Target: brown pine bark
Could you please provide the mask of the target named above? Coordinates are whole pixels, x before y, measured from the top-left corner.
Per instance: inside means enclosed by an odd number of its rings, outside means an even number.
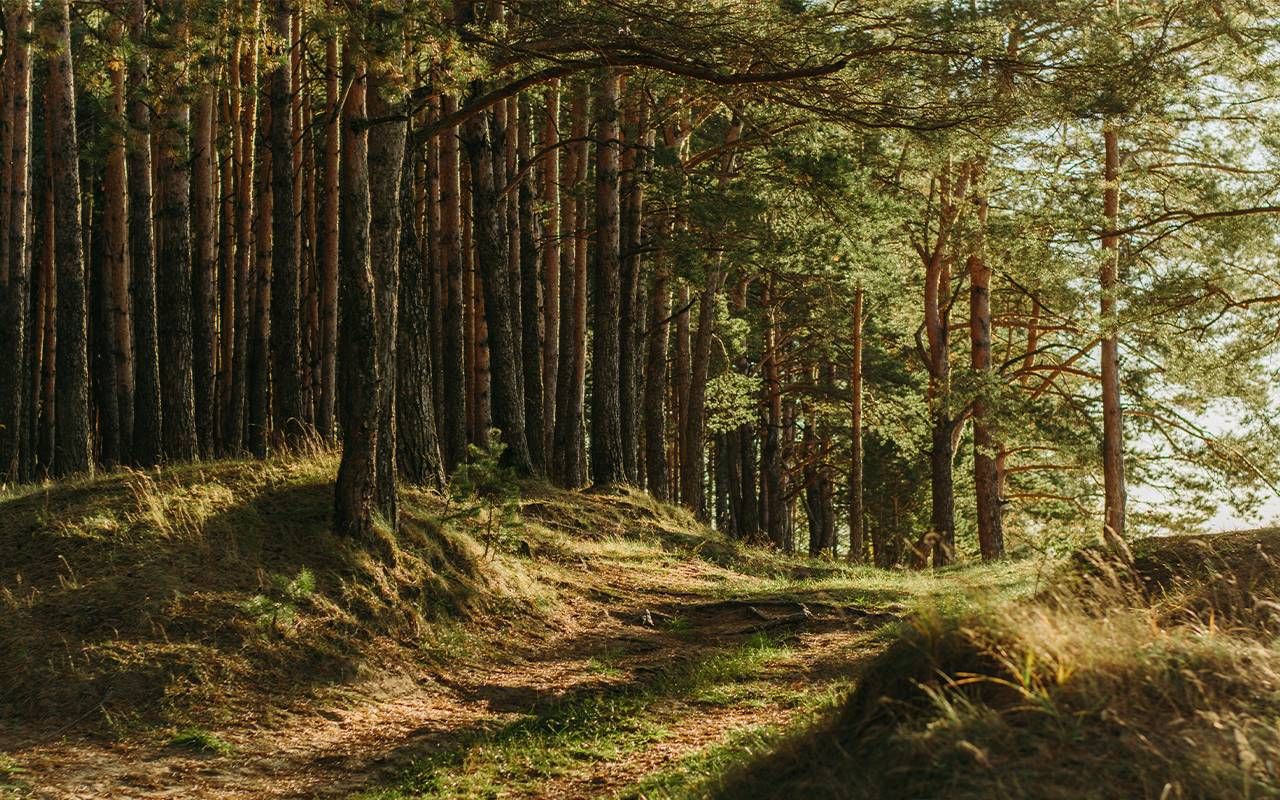
[[[235,280],[235,320],[230,409],[227,425],[228,449],[236,451],[247,448],[250,443],[248,428],[250,329],[253,318],[253,286],[255,195],[255,149],[257,125],[257,36],[252,34],[257,29],[258,0],[247,0],[243,15],[251,33],[240,41],[239,90],[240,120],[234,146],[237,150],[236,162],[239,170],[237,178]]]
[[[7,356],[0,365],[0,482],[13,482],[24,476],[23,461],[25,418],[32,400],[24,355],[31,346],[29,338],[35,335],[30,329],[27,308],[31,294],[29,240],[30,122],[31,62],[28,38],[31,30],[30,0],[20,0],[6,6],[3,85],[3,128],[0,132],[4,183],[0,190],[0,348]]]
[[[231,431],[229,427],[232,397],[234,391],[232,366],[235,354],[236,284],[236,187],[240,153],[238,145],[239,99],[239,65],[240,57],[238,46],[233,44],[229,58],[227,83],[221,106],[222,123],[227,129],[227,142],[219,156],[221,234],[219,251],[220,271],[220,336],[218,366],[218,453],[226,455],[234,452],[240,445],[239,430]]]
[[[620,167],[622,207],[620,221],[620,354],[619,391],[624,465],[629,481],[640,483],[639,406],[640,397],[639,372],[642,361],[634,356],[640,348],[641,330],[643,326],[643,294],[641,290],[641,245],[644,199],[645,140],[648,126],[648,105],[638,93],[633,92],[628,95],[625,124],[627,145],[622,151]]]
[[[866,558],[864,486],[863,421],[863,355],[864,343],[863,338],[865,291],[859,284],[856,289],[852,314],[852,335],[851,339],[852,355],[850,373],[851,405],[850,431],[851,451],[849,485],[848,489],[850,540],[848,560],[853,563],[864,563]]]
[[[620,260],[619,143],[620,135],[618,102],[621,76],[617,70],[609,69],[600,77],[596,108],[597,141],[596,150],[596,241],[593,310],[591,442],[591,463],[594,485],[605,486],[628,482],[623,454],[620,388]]]
[[[559,131],[560,103],[559,80],[555,79],[546,86],[546,117],[540,144],[542,148],[557,147],[542,158],[542,206],[545,212],[542,220],[543,310],[543,334],[542,365],[544,450],[548,469],[550,468],[552,441],[554,437],[560,348],[560,271],[561,249],[560,208],[560,164]]]
[[[41,6],[40,21],[44,38],[56,48],[48,60],[46,123],[50,128],[48,157],[54,196],[54,241],[56,269],[57,308],[56,377],[55,408],[56,420],[53,463],[54,475],[67,475],[92,471],[87,332],[86,281],[82,232],[79,166],[76,124],[75,91],[71,46],[69,0],[51,0]]]
[[[439,489],[445,487],[445,476],[437,431],[433,381],[432,319],[427,307],[431,301],[430,278],[414,224],[408,224],[414,209],[413,169],[402,169],[400,196],[402,222],[400,243],[399,320],[395,334],[397,338],[395,408],[397,419],[396,459],[399,475],[409,483]],[[406,141],[405,162],[412,163],[412,143]]]
[[[157,323],[164,334],[159,340],[161,391],[162,442],[165,458],[183,461],[194,459],[198,451],[194,403],[193,360],[191,204],[191,169],[192,155],[187,137],[191,118],[189,105],[181,100],[179,92],[166,97],[167,103],[162,106],[155,135],[156,171],[156,287]],[[176,59],[186,46],[187,30],[186,7],[184,0],[166,0],[159,8],[163,40],[176,60],[162,64],[166,85],[172,86],[182,80]]]
[[[503,457],[506,463],[525,474],[533,471],[525,428],[520,359],[515,310],[519,302],[513,294],[507,247],[508,241],[502,224],[504,211],[498,202],[501,189],[495,178],[496,159],[502,155],[483,114],[478,114],[462,125],[461,140],[470,164],[477,276],[482,285],[485,321],[487,325],[490,396],[493,425],[501,431],[502,440],[506,447]]]
[[[193,370],[195,421],[199,453],[202,458],[211,458],[215,451],[215,393],[217,277],[216,245],[217,237],[214,118],[215,114],[215,96],[213,86],[203,86],[196,105],[193,135],[193,160],[194,202],[192,218],[195,252],[193,283]]]
[[[270,398],[274,432],[287,446],[295,443],[305,434],[300,357],[299,246],[300,226],[295,193],[296,156],[290,57],[279,57],[269,77],[270,124],[268,138],[271,154],[271,204],[270,293],[268,333],[270,350]],[[293,0],[275,0],[273,22],[275,35],[286,48],[292,40]]]
[[[396,338],[398,311],[400,247],[402,221],[400,195],[406,136],[406,123],[402,121],[383,121],[371,127],[368,134],[368,164],[370,187],[370,250],[375,282],[375,315],[377,342],[377,370],[382,379],[378,383],[379,429],[378,433],[376,503],[383,518],[394,530],[398,521],[396,478]],[[370,74],[366,102],[371,119],[385,120],[403,112],[401,104],[391,102],[390,74],[379,69]],[[375,57],[382,67],[394,71],[399,69],[403,47],[402,34],[385,40],[389,46]]]
[[[646,484],[649,493],[659,500],[666,500],[669,493],[667,477],[665,400],[668,374],[667,358],[670,335],[670,290],[668,286],[668,265],[660,255],[650,294],[650,323],[647,335],[647,354],[643,398],[643,426],[645,441]]]
[[[983,560],[994,560],[1003,556],[1004,544],[999,472],[997,462],[999,447],[990,426],[988,404],[980,394],[974,403],[972,413],[974,425],[974,476],[979,544]],[[976,241],[967,263],[970,286],[970,321],[971,366],[975,373],[987,377],[991,376],[991,302],[990,291],[992,271],[985,258],[985,232],[988,216],[988,201],[983,186],[985,164],[979,161],[973,165],[971,182],[975,189],[974,198],[976,209]]]
[[[586,178],[587,148],[584,140],[587,132],[588,96],[585,84],[575,86],[570,108],[570,143],[564,182],[570,188],[562,197],[561,235],[573,238],[562,250],[560,298],[560,359],[557,378],[555,428],[552,451],[552,476],[561,486],[574,487],[585,483],[585,464],[581,431],[582,426],[586,362],[586,310],[587,290],[585,226],[582,222],[584,208],[579,201],[581,185]]]
[[[724,273],[716,269],[707,278],[707,283],[698,301],[699,310],[697,331],[692,341],[687,392],[682,413],[684,428],[681,468],[681,499],[702,521],[707,519],[703,462],[705,454],[705,390],[708,377],[711,339],[714,333],[714,310]]]
[[[126,0],[131,49],[127,69],[130,92],[127,108],[129,126],[126,141],[126,157],[129,203],[128,213],[132,311],[134,339],[135,387],[133,461],[142,466],[152,466],[162,459],[161,399],[156,289],[156,273],[153,210],[151,137],[151,108],[145,92],[150,83],[145,0]]]
[[[526,437],[534,471],[541,474],[546,472],[545,430],[542,343],[544,337],[540,275],[540,255],[538,251],[538,238],[533,169],[531,165],[533,118],[528,97],[522,97],[519,102],[516,140],[517,163],[515,167],[521,175],[517,195],[520,292],[521,351]]]
[[[112,91],[108,113],[111,124],[102,184],[103,202],[102,236],[106,271],[109,277],[111,297],[110,311],[113,373],[112,390],[116,396],[119,432],[119,461],[130,463],[133,438],[134,390],[133,334],[129,290],[130,280],[128,226],[125,124],[125,70],[123,64],[113,60],[107,67]],[[108,24],[108,40],[118,46],[124,34],[124,19],[116,15]]]
[[[269,92],[258,96],[259,115],[265,135],[255,137],[256,151],[252,183],[254,195],[254,213],[252,230],[253,264],[250,280],[251,303],[247,347],[247,411],[246,432],[248,449],[256,458],[264,458],[269,453],[271,416],[270,393],[270,323],[273,247],[273,223],[275,216],[273,176],[275,159],[270,147],[271,113]]]
[[[336,363],[338,323],[337,315],[339,262],[339,189],[340,137],[339,80],[336,36],[331,35],[325,42],[325,82],[326,116],[323,167],[323,203],[318,271],[319,295],[319,348],[320,374],[319,397],[316,424],[320,437],[332,441],[335,433]]]
[[[439,137],[441,231],[439,249],[439,262],[445,290],[442,319],[443,332],[442,399],[443,414],[441,435],[442,453],[447,473],[451,473],[466,458],[468,404],[473,399],[466,391],[469,373],[466,362],[464,309],[469,301],[465,292],[465,270],[462,242],[461,173],[457,127],[444,130]],[[446,116],[457,111],[457,99],[447,95],[441,99],[441,113]]]
[[[692,338],[689,321],[690,315],[691,297],[688,285],[682,282],[677,293],[677,305],[674,360],[672,394],[673,457],[671,461],[671,473],[675,494],[672,500],[685,500],[683,493],[685,484],[682,472],[685,457],[687,432],[686,415],[690,391]]]
[[[1100,279],[1101,289],[1101,313],[1104,330],[1101,348],[1103,418],[1104,514],[1104,531],[1108,536],[1123,539],[1125,534],[1126,490],[1124,459],[1124,440],[1118,350],[1118,333],[1119,319],[1117,302],[1119,253],[1119,235],[1113,232],[1118,231],[1120,164],[1118,130],[1109,122],[1104,124],[1105,161],[1104,166],[1104,211],[1108,233],[1103,238],[1104,257]]]
[[[368,128],[363,125],[366,118],[364,65],[354,60],[349,49],[345,69],[348,87],[342,115],[341,199],[343,214],[340,231],[341,245],[340,313],[342,322],[339,331],[339,421],[342,432],[342,453],[335,486],[335,531],[340,535],[369,539],[372,535],[374,524],[379,399],[378,395],[376,293],[371,256],[370,226],[371,206],[368,160]]]
[[[776,309],[774,303],[773,279],[770,275],[765,285],[762,302],[766,315],[766,325],[763,345],[762,364],[765,379],[764,398],[766,411],[765,432],[761,458],[761,518],[765,534],[772,545],[783,550],[788,549],[789,541],[787,501],[784,496],[782,453],[783,419],[779,341]]]

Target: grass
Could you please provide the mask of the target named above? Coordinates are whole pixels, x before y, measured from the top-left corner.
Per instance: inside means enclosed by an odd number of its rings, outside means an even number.
[[[176,731],[169,741],[169,746],[189,750],[203,754],[225,756],[231,755],[234,751],[233,746],[215,734],[202,728],[190,727]]]
[[[740,758],[710,782],[654,797],[950,798],[1263,798],[1280,796],[1280,654],[1277,650],[1280,537],[1270,533],[1200,540],[1154,540],[1144,543],[1131,563],[1092,556],[1060,580],[1060,587],[1019,603],[937,604],[914,617],[864,673],[852,696],[804,729]]]
[[[556,703],[493,731],[481,733],[455,747],[427,755],[412,765],[395,785],[360,795],[366,800],[478,798],[530,791],[592,763],[617,761],[667,736],[668,704],[713,688],[724,688],[756,678],[769,665],[789,655],[787,644],[766,636],[755,636],[725,651],[665,669],[649,679],[610,691],[594,691]]]
[[[6,653],[6,668],[0,671],[0,716],[17,719],[83,720],[85,725],[119,732],[172,723],[206,725],[345,683],[367,669],[420,661],[418,642],[453,625],[482,619],[487,625],[532,624],[554,603],[554,589],[538,577],[527,560],[503,553],[486,555],[471,536],[440,524],[444,501],[426,492],[404,491],[401,535],[360,543],[336,537],[329,527],[336,456],[323,452],[306,457],[276,458],[261,462],[217,461],[146,471],[127,471],[21,489],[0,499],[0,652]],[[432,638],[450,651],[460,636]]]

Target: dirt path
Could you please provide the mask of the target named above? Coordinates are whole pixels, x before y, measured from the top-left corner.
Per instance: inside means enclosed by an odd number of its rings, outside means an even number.
[[[631,691],[639,682],[765,634],[787,639],[786,655],[761,677],[782,692],[800,693],[845,675],[851,660],[867,650],[868,631],[885,621],[885,616],[829,604],[801,604],[772,598],[715,600],[711,589],[724,586],[725,571],[699,562],[670,565],[663,581],[638,576],[617,563],[593,564],[589,574],[595,588],[574,600],[563,631],[514,642],[496,657],[450,666],[448,674],[425,672],[381,677],[275,716],[269,724],[232,723],[217,733],[235,748],[230,756],[202,756],[152,742],[109,742],[72,738],[24,744],[0,728],[0,748],[26,771],[18,776],[27,788],[12,794],[45,798],[261,798],[341,797],[390,781],[416,757],[457,748],[533,712],[583,696]],[[604,798],[686,755],[748,727],[785,722],[796,713],[795,707],[770,701],[712,704],[671,696],[650,709],[662,725],[662,735],[649,746],[615,759],[588,759],[577,769],[502,796],[561,798]]]

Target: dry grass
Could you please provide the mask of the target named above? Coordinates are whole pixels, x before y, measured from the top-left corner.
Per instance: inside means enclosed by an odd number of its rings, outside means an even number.
[[[810,730],[778,744],[772,751],[705,792],[718,797],[907,798],[1256,798],[1280,796],[1280,652],[1276,647],[1280,604],[1280,536],[1272,531],[1229,536],[1144,541],[1133,559],[1083,558],[1084,566],[1063,577],[1060,588],[1027,602],[921,613],[903,626],[895,643],[869,668],[849,702]]]
[[[331,485],[337,458],[323,452],[309,457],[252,462],[215,462],[147,472],[130,471],[29,489],[0,500],[0,654],[0,716],[69,725],[103,723],[119,728],[160,719],[182,721],[196,707],[229,715],[338,682],[369,668],[414,658],[435,630],[475,617],[495,621],[532,617],[550,595],[518,558],[502,553],[487,556],[469,536],[438,523],[442,502],[427,493],[405,492],[403,532],[372,547],[334,537],[330,529]]]

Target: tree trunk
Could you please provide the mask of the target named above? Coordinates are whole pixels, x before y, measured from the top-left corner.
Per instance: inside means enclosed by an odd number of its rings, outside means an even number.
[[[559,113],[560,107],[559,80],[555,79],[546,85],[546,119],[540,144],[544,148],[557,146],[542,158],[542,206],[544,210],[542,247],[543,279],[543,339],[542,361],[544,456],[549,470],[556,417],[560,335],[560,263],[561,255],[560,194]]]
[[[379,422],[375,496],[381,515],[394,530],[398,523],[396,480],[396,338],[398,311],[400,247],[401,228],[400,193],[407,125],[403,120],[373,124],[368,133],[368,165],[370,188],[370,254],[375,278],[377,354]],[[388,102],[388,94],[392,89],[388,74],[380,69],[371,72],[366,103],[372,119],[386,119],[402,111],[400,105]],[[404,39],[400,33],[392,37],[386,50],[377,53],[376,59],[383,69],[399,70]]]
[[[856,289],[852,317],[852,357],[850,373],[851,405],[851,460],[849,485],[848,490],[849,500],[850,547],[847,559],[854,564],[866,561],[866,551],[863,464],[863,335],[865,291],[860,284]]]
[[[269,78],[270,127],[268,136],[271,153],[271,226],[272,230],[269,340],[271,357],[270,391],[275,432],[286,444],[294,444],[304,433],[300,355],[299,248],[300,220],[296,212],[295,181],[295,155],[290,58],[280,57]],[[283,48],[290,46],[292,35],[293,0],[275,0],[274,31]]]
[[[439,247],[439,262],[445,288],[443,316],[443,385],[442,454],[447,472],[452,473],[466,458],[468,404],[472,399],[466,392],[468,374],[465,349],[464,307],[469,303],[463,289],[465,268],[461,239],[462,213],[458,130],[455,126],[440,133],[440,177],[441,237]],[[445,117],[457,111],[457,98],[445,95],[441,102],[441,112]]]
[[[1119,539],[1125,536],[1126,490],[1124,459],[1124,443],[1118,349],[1119,318],[1117,301],[1119,254],[1119,235],[1113,232],[1118,230],[1120,165],[1118,130],[1109,122],[1104,125],[1105,160],[1104,173],[1104,209],[1108,233],[1103,239],[1104,257],[1101,274],[1101,313],[1104,330],[1100,354],[1102,376],[1104,485],[1105,503],[1104,532]]]
[[[562,486],[575,487],[585,483],[582,434],[586,357],[586,331],[587,265],[585,244],[584,205],[579,202],[581,185],[586,179],[587,146],[584,140],[587,132],[588,96],[585,84],[580,83],[575,88],[570,110],[571,138],[565,181],[571,190],[562,197],[562,235],[572,235],[572,245],[564,248],[561,268],[560,351],[556,396],[557,406],[552,461],[553,478]]]
[[[668,287],[668,275],[669,267],[664,258],[658,262],[650,297],[651,319],[648,334],[643,406],[647,490],[658,500],[666,500],[669,495],[666,454],[666,418],[664,401],[666,396],[668,371],[667,358],[670,335],[670,291]]]
[[[369,539],[373,532],[376,483],[376,459],[379,408],[377,358],[376,290],[371,259],[370,224],[370,187],[368,161],[368,130],[363,124],[366,118],[364,65],[352,62],[352,54],[348,52],[346,70],[349,86],[343,108],[341,178],[343,216],[341,223],[341,256],[339,354],[339,421],[342,432],[342,455],[335,486],[335,531],[340,535]]]
[[[621,358],[619,380],[620,408],[624,465],[629,481],[640,483],[638,428],[640,394],[638,368],[641,362],[633,356],[639,348],[643,311],[639,289],[641,281],[641,242],[643,218],[645,150],[643,146],[648,123],[648,107],[643,97],[633,92],[627,104],[626,130],[628,142],[622,153],[621,172],[622,213],[620,223],[620,348]]]
[[[188,138],[191,107],[175,98],[163,109],[156,135],[156,178],[158,185],[156,198],[157,322],[164,334],[159,340],[161,384],[163,451],[167,459],[185,461],[194,459],[198,451],[194,404],[193,359],[191,210],[191,155]],[[186,9],[183,0],[166,0],[160,16],[165,44],[176,53],[184,49],[187,33]],[[167,80],[178,82],[177,63],[164,65]]]
[[[103,244],[111,295],[111,347],[113,370],[112,390],[116,396],[119,430],[119,461],[130,464],[132,457],[134,402],[134,386],[133,335],[129,292],[130,278],[128,243],[126,147],[124,132],[125,126],[125,68],[118,62],[113,62],[107,67],[112,90],[109,114],[115,128],[111,130],[102,184],[103,200]],[[118,44],[123,36],[124,20],[116,17],[109,24],[108,32],[111,41]]]
[[[429,279],[414,225],[406,223],[413,215],[413,169],[402,169],[400,195],[402,222],[400,244],[399,319],[397,328],[396,379],[396,399],[397,431],[396,456],[399,475],[413,485],[444,489],[445,477],[437,433],[433,381],[431,316],[428,311],[430,300]],[[406,141],[405,160],[411,164],[412,144]]]
[[[762,485],[761,502],[764,529],[770,543],[782,550],[788,546],[786,502],[783,495],[782,438],[783,419],[778,346],[778,334],[771,276],[765,286],[763,305],[767,316],[762,360],[765,382],[766,429],[761,458]]]
[[[336,35],[326,38],[326,65],[325,69],[326,115],[323,173],[322,245],[319,254],[320,378],[317,426],[320,435],[327,440],[333,440],[337,366],[336,360],[338,320],[337,315],[339,260],[339,165],[340,161],[339,84]]]
[[[271,282],[275,209],[272,177],[276,159],[270,148],[271,112],[269,93],[258,96],[259,119],[265,135],[255,137],[256,151],[252,183],[254,195],[253,241],[253,267],[249,289],[252,300],[248,334],[247,381],[247,422],[246,426],[248,449],[256,458],[264,458],[269,453],[271,416],[270,399],[270,334]]]
[[[220,342],[218,373],[218,452],[223,455],[233,453],[240,445],[239,430],[230,429],[232,396],[238,387],[233,386],[232,366],[235,358],[236,280],[236,186],[241,154],[238,144],[239,98],[239,48],[237,43],[232,47],[228,62],[228,76],[221,111],[222,122],[228,129],[227,143],[220,155],[220,212],[221,234],[219,258],[221,271]]]
[[[683,469],[687,431],[686,414],[691,385],[691,358],[692,340],[689,322],[690,294],[687,284],[681,282],[677,296],[678,312],[675,318],[676,322],[672,413],[674,433],[674,458],[672,462],[672,474],[676,495],[673,500],[688,501],[683,495],[685,484]]]
[[[462,125],[462,140],[471,167],[473,212],[478,278],[482,282],[485,321],[488,331],[489,371],[493,425],[499,429],[506,448],[503,458],[506,463],[525,474],[531,473],[533,468],[525,432],[524,401],[521,390],[520,357],[515,326],[516,299],[513,295],[507,253],[507,240],[502,224],[502,210],[498,203],[500,190],[495,181],[495,156],[498,152],[483,114],[477,114]]]
[[[133,88],[127,106],[129,126],[126,143],[128,194],[129,255],[132,287],[135,363],[135,385],[133,461],[142,466],[152,466],[162,459],[161,397],[156,298],[156,275],[153,214],[151,138],[151,112],[144,88],[150,85],[145,0],[129,0],[128,21],[131,46],[127,69],[129,86]]]
[[[716,271],[707,277],[707,284],[699,299],[698,327],[693,343],[690,364],[688,390],[683,411],[684,429],[681,470],[682,502],[692,510],[699,519],[706,519],[706,507],[704,493],[703,463],[705,447],[705,392],[708,375],[711,339],[714,333],[714,314],[716,301],[723,275],[720,271]]]
[[[206,85],[201,91],[195,114],[193,163],[194,199],[193,219],[196,255],[193,282],[193,314],[194,318],[193,371],[196,432],[201,458],[211,458],[214,452],[216,326],[215,321],[217,274],[216,250],[217,234],[215,196],[214,88]]]
[[[528,98],[521,98],[519,106],[517,141],[518,169],[521,175],[518,194],[521,316],[522,333],[521,342],[526,433],[531,460],[537,473],[545,473],[547,469],[545,427],[542,343],[544,336],[540,292],[540,262],[533,171],[531,166],[533,117]]]
[[[55,203],[54,238],[57,281],[56,404],[56,425],[53,470],[58,476],[92,471],[90,420],[85,267],[82,236],[79,155],[77,140],[74,75],[71,52],[69,0],[50,0],[41,7],[41,22],[46,40],[57,48],[49,57],[47,123],[50,127],[50,150],[48,154]]]
[[[24,356],[30,347],[27,308],[31,294],[30,285],[29,200],[31,119],[30,107],[31,75],[30,45],[31,13],[28,0],[20,0],[7,5],[3,97],[4,127],[3,131],[4,185],[0,187],[0,253],[0,351],[8,354],[0,368],[0,482],[13,482],[22,477],[23,443],[30,386]]]
[[[620,402],[620,270],[619,187],[618,180],[619,146],[618,103],[620,74],[610,68],[600,79],[597,104],[596,191],[596,242],[594,284],[592,358],[591,458],[594,483],[598,486],[607,486],[628,481],[622,450],[622,426]]]
[[[972,413],[974,425],[974,477],[979,545],[983,560],[999,559],[1004,553],[1002,514],[997,456],[999,446],[989,426],[987,403],[983,395],[987,390],[984,386],[974,403]],[[970,320],[971,366],[976,374],[989,379],[992,373],[991,358],[991,307],[990,288],[992,271],[985,259],[985,231],[988,214],[988,200],[982,187],[985,164],[978,162],[973,166],[972,184],[975,188],[975,201],[977,209],[975,246],[967,261],[970,284]]]

